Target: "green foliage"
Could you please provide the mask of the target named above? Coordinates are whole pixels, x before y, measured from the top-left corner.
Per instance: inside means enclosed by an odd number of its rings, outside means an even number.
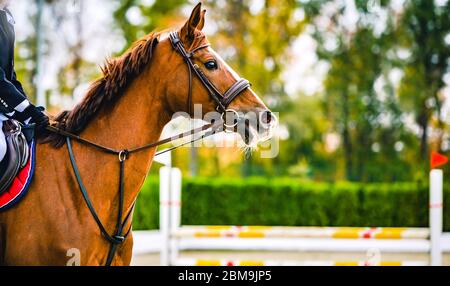
[[[439,130],[437,138],[434,138],[434,149],[441,150],[443,138],[443,131],[447,129],[441,114],[445,98],[438,93],[445,85],[443,78],[450,68],[450,46],[445,40],[450,33],[450,1],[439,5],[436,1],[419,0],[411,2],[407,5],[397,32],[403,35],[404,41],[397,43],[398,47],[409,50],[410,56],[403,60],[404,74],[399,91],[401,102],[406,106],[405,110],[410,112],[414,115],[416,122],[420,127],[422,132],[419,152],[422,159],[428,157],[428,141],[429,137],[428,130],[431,126]],[[433,118],[436,123],[432,122]]]
[[[207,178],[185,178],[183,182],[182,205],[182,224],[187,225],[274,225],[297,226],[352,226],[405,227],[426,227],[428,223],[428,186],[420,183],[364,184],[346,182],[328,183],[320,183],[289,178],[272,179],[255,177],[244,179],[220,178],[213,179]],[[134,217],[134,229],[153,229],[158,228],[158,185],[156,177],[150,177],[146,182],[139,196]],[[450,210],[445,207],[444,220],[446,231],[450,230]],[[450,189],[446,187],[444,197],[448,205],[450,194]]]
[[[36,50],[34,43],[36,39],[32,38],[28,38],[23,41],[16,43],[15,56],[15,69],[17,76],[29,98],[34,101],[36,96],[35,86],[32,81],[34,75],[36,71],[36,67],[34,61]]]
[[[295,104],[287,96],[285,89],[285,82],[282,75],[285,70],[291,63],[292,44],[305,27],[306,21],[297,16],[301,10],[298,6],[297,1],[291,0],[276,1],[272,0],[258,2],[254,1],[232,0],[228,1],[204,1],[208,10],[206,22],[207,27],[213,27],[214,33],[207,34],[214,49],[243,77],[247,78],[252,84],[252,88],[265,102],[273,111],[285,111],[290,104]],[[240,161],[241,176],[259,176],[269,173],[275,175],[278,171],[287,176],[288,165],[287,161],[282,159],[270,163],[260,160],[257,155]],[[303,157],[304,153],[294,157],[294,164],[298,163]],[[236,168],[227,168],[218,164],[219,168],[231,170],[236,170]],[[288,146],[286,148],[291,148],[296,146]],[[297,145],[301,142],[295,141]]]
[[[446,2],[440,4],[435,1],[422,0],[405,2],[400,13],[394,8],[393,1],[355,1],[357,15],[353,28],[343,18],[350,8],[347,3],[336,1],[304,1],[302,6],[306,12],[309,22],[313,23],[313,35],[318,44],[317,55],[331,65],[325,80],[324,104],[326,113],[331,120],[332,128],[341,135],[342,141],[339,158],[344,160],[346,179],[358,181],[392,181],[408,179],[424,168],[424,163],[428,155],[429,136],[428,131],[432,126],[437,131],[431,142],[437,150],[441,150],[444,133],[448,129],[442,118],[443,96],[438,95],[444,85],[443,78],[449,67],[450,46],[444,40],[450,31],[450,3]],[[404,122],[405,117],[413,115],[415,122],[421,130],[419,136],[413,134],[407,129],[412,124]],[[401,74],[400,84],[396,83],[390,76],[393,71]],[[329,22],[328,26],[318,25],[316,19],[325,17]],[[383,84],[382,90],[375,91],[376,81]],[[385,26],[380,32],[379,26],[382,21]],[[381,20],[380,12],[388,16]],[[386,165],[390,172],[382,172]]]
[[[298,10],[296,1],[292,0],[275,1],[269,0],[264,1],[259,9],[251,9],[252,1],[230,0],[228,1],[206,1],[207,7],[211,7],[207,14],[212,16],[207,18],[206,25],[216,26],[217,31],[209,37],[213,43],[213,47],[220,52],[229,51],[225,58],[237,71],[252,82],[256,92],[266,99],[271,98],[273,103],[271,107],[282,104],[282,96],[285,96],[284,85],[281,75],[285,65],[289,64],[289,52],[291,44],[304,28],[305,21],[295,18],[295,14]]]
[[[430,147],[440,150],[448,137],[449,125],[445,122],[444,95],[442,89],[445,85],[444,76],[449,70],[450,1],[435,1],[427,0],[405,1],[400,5],[394,0],[365,1],[311,0],[253,1],[239,0],[221,1],[205,0],[203,4],[207,10],[205,29],[212,46],[239,74],[252,82],[252,88],[272,110],[279,113],[281,126],[289,133],[280,143],[279,156],[271,160],[261,159],[257,151],[250,159],[244,159],[237,149],[198,148],[198,173],[202,176],[293,176],[297,178],[331,182],[344,179],[359,182],[383,182],[412,181],[426,176],[425,167]],[[45,18],[46,46],[46,62],[58,63],[58,74],[52,81],[58,84],[47,91],[53,102],[65,102],[62,97],[71,96],[76,88],[98,75],[98,70],[86,57],[93,37],[100,37],[95,33],[87,33],[93,28],[84,8],[79,14],[69,15],[66,1],[46,1],[50,17]],[[140,37],[154,30],[163,30],[180,27],[197,1],[183,0],[126,0],[98,1],[97,6],[113,11],[114,25],[103,29],[110,30],[112,35],[123,35],[124,50]],[[36,26],[36,1],[31,1],[26,11],[12,11],[27,14],[17,18],[16,68],[18,75],[31,99],[35,98],[36,50],[36,29],[23,29],[24,26]],[[284,75],[292,69],[293,53],[308,62],[296,44],[311,36],[315,42],[319,67],[328,66],[321,88],[314,95],[288,94],[285,89],[286,78],[291,80],[302,75]],[[174,164],[186,173],[189,168],[189,151],[181,149],[174,152]],[[335,148],[329,149],[329,137],[337,138]],[[65,33],[55,41],[51,40],[53,36],[66,30],[77,32]],[[64,56],[62,60],[54,52],[56,46]],[[95,1],[79,0],[80,5]],[[52,45],[68,41],[65,45]]]
[[[136,209],[133,216],[134,224],[134,229],[144,229],[157,228],[159,225],[159,185],[158,181],[156,177],[151,177],[145,181],[142,190],[138,196],[136,204]]]

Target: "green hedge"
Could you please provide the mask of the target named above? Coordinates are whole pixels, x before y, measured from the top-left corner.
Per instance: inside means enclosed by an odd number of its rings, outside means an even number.
[[[193,225],[273,225],[296,226],[374,226],[397,227],[423,227],[428,225],[428,185],[416,183],[372,184],[363,184],[343,182],[335,183],[320,183],[291,179],[241,178],[183,178],[182,207],[182,224]],[[138,199],[134,219],[134,229],[158,229],[159,211],[158,177],[150,177],[146,181]],[[446,231],[450,230],[450,213],[449,208],[444,208],[444,221]],[[450,196],[449,189],[446,187],[444,197],[448,203]]]

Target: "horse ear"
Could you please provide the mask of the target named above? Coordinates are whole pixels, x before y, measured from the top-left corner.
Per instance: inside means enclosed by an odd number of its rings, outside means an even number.
[[[193,10],[188,21],[187,21],[181,29],[180,33],[182,38],[184,38],[190,41],[193,39],[195,29],[197,28],[201,21],[202,17],[201,3],[198,3]]]
[[[205,22],[205,18],[206,10],[204,10],[201,12],[201,16],[200,21],[197,27],[198,30],[202,30],[204,26]]]

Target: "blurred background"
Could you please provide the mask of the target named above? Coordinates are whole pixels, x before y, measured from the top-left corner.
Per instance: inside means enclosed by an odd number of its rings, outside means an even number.
[[[252,156],[246,156],[237,148],[181,148],[173,153],[173,165],[181,169],[183,174],[183,224],[236,224],[316,226],[428,226],[428,190],[429,153],[433,150],[446,154],[450,148],[450,1],[444,0],[334,0],[330,1],[284,0],[220,0],[203,2],[207,11],[205,31],[213,47],[243,77],[253,82],[253,88],[280,117],[280,125],[276,133],[280,150],[276,159],[262,159],[256,150]],[[152,0],[14,0],[11,9],[16,18],[16,70],[30,97],[46,104],[51,114],[72,106],[82,98],[90,83],[101,74],[99,67],[106,57],[119,55],[136,40],[147,33],[181,27],[197,1],[177,0],[156,1]],[[158,229],[158,168],[155,164],[141,194],[135,217],[135,229]],[[450,229],[450,218],[444,221],[446,230]],[[444,217],[450,216],[444,204]]]

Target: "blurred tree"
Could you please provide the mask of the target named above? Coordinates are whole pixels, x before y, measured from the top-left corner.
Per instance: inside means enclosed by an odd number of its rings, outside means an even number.
[[[167,0],[163,1],[141,0],[114,0],[117,7],[114,13],[114,17],[117,25],[122,32],[126,42],[124,49],[141,37],[149,33],[158,28],[168,28],[173,26],[174,24],[179,25],[184,18],[181,18],[182,14],[180,8],[189,1],[185,0]]]
[[[57,97],[65,96],[72,97],[74,89],[78,87],[79,85],[92,79],[93,75],[98,73],[95,70],[96,65],[85,61],[82,52],[85,40],[83,37],[83,4],[84,0],[70,2],[58,0],[46,0],[42,12],[44,13],[45,21],[41,29],[44,29],[43,37],[43,58],[51,57],[51,52],[53,48],[53,44],[51,40],[54,35],[58,34],[58,40],[64,43],[67,54],[67,62],[61,64],[60,70],[57,75]],[[36,103],[37,62],[37,31],[38,27],[37,20],[37,8],[38,0],[29,3],[29,8],[27,12],[34,31],[17,41],[16,68],[18,75],[22,82],[29,97]],[[66,33],[62,29],[68,24],[74,26],[74,33]],[[68,8],[71,4],[77,7],[75,13],[69,13]],[[48,77],[47,71],[47,67],[43,66],[45,76]],[[50,91],[45,91],[48,97]],[[26,23],[20,23],[20,25],[26,25]]]
[[[33,81],[34,75],[36,71],[35,64],[36,55],[35,42],[35,37],[30,36],[22,40],[16,42],[15,64],[15,68],[18,78],[21,82],[28,97],[34,102],[35,100],[36,91],[35,86]]]
[[[37,54],[36,43],[37,45],[36,33],[33,33],[22,38],[16,37],[15,67],[17,74],[18,78],[21,82],[27,95],[32,101],[36,101],[36,93],[35,78],[37,70],[36,63]],[[28,17],[33,24],[34,31],[36,31],[36,23],[37,19],[36,15],[37,7],[37,0],[36,0],[29,3],[30,7],[26,12]],[[25,24],[24,22],[19,24]]]
[[[399,94],[406,111],[412,112],[421,130],[420,151],[420,158],[426,162],[428,156],[429,130],[432,118],[438,123],[433,127],[437,129],[436,148],[441,151],[445,125],[442,115],[442,109],[444,98],[440,91],[445,85],[442,77],[450,71],[450,46],[448,39],[450,32],[450,1],[438,1],[418,0],[416,1],[408,1],[398,27],[397,33],[403,36],[398,43],[398,47],[406,49],[410,54],[404,61],[404,76],[401,83]]]
[[[350,6],[351,2],[331,1],[311,1],[303,5],[313,28],[313,35],[318,44],[317,53],[320,59],[330,62],[330,68],[324,83],[324,107],[334,130],[340,134],[342,139],[342,151],[347,179],[359,181],[390,180],[401,178],[408,174],[403,168],[391,168],[391,173],[379,172],[387,166],[407,166],[400,155],[404,138],[407,134],[402,119],[402,113],[390,82],[386,80],[386,74],[391,70],[393,65],[385,55],[395,42],[392,35],[393,23],[389,17],[392,13],[387,2],[369,4],[364,1],[356,1],[354,6]],[[378,28],[381,12],[388,15],[384,29],[380,32]],[[376,81],[384,83],[384,90],[380,91],[375,90]]]
[[[305,24],[300,16],[296,1],[292,0],[274,1],[275,0],[255,1],[232,0],[230,1],[206,1],[207,5],[212,8],[209,12],[212,29],[214,31],[209,38],[214,43],[214,47],[237,72],[254,84],[252,88],[266,101],[271,109],[280,109],[291,100],[287,98],[284,88],[284,84],[281,76],[285,65],[289,64],[288,50],[293,42],[301,32]],[[258,170],[252,170],[261,163],[253,161],[252,157],[248,157],[243,161],[242,170],[242,175],[246,176],[258,174]]]
[[[68,54],[64,63],[59,67],[58,78],[58,89],[59,97],[65,97],[73,100],[75,95],[75,90],[82,84],[88,82],[99,73],[95,64],[90,62],[86,61],[83,54],[86,43],[89,39],[85,35],[85,22],[83,18],[85,15],[85,0],[77,0],[72,3],[60,0],[53,0],[50,6],[50,10],[53,20],[53,30],[59,34],[59,39],[63,42]],[[68,5],[74,5],[69,10]]]
[[[330,122],[327,118],[326,114],[322,111],[322,94],[317,94],[313,96],[300,96],[294,100],[284,108],[282,117],[283,123],[287,125],[290,134],[289,139],[281,142],[279,155],[276,159],[274,168],[276,172],[271,175],[288,175],[296,177],[313,178],[319,180],[332,180],[336,177],[337,167],[335,157],[335,149],[326,145],[327,136],[327,132],[330,128]]]
[[[214,46],[230,64],[253,83],[255,91],[267,101],[271,107],[281,105],[286,94],[281,76],[284,66],[289,64],[289,55],[288,51],[292,42],[296,39],[306,23],[299,16],[299,9],[295,1],[291,0],[276,1],[272,0],[258,1],[230,0],[232,1],[205,1],[211,8],[209,12],[213,32],[209,38],[214,42]]]
[[[399,6],[397,1],[381,0],[362,1],[288,0],[231,0],[227,1],[206,1],[207,17],[205,30],[214,47],[237,72],[251,81],[254,89],[274,111],[279,111],[285,135],[280,145],[280,155],[272,160],[260,159],[258,150],[251,159],[242,161],[239,148],[227,149],[202,148],[191,155],[190,167],[187,160],[190,150],[184,149],[175,152],[174,161],[184,169],[196,174],[197,164],[201,175],[251,175],[307,177],[322,180],[348,179],[362,181],[384,181],[409,180],[417,174],[423,174],[423,163],[428,151],[428,143],[442,148],[448,127],[443,120],[444,86],[444,75],[449,72],[450,1],[404,1]],[[196,1],[184,0],[157,1],[149,0],[116,0],[109,2],[115,10],[114,17],[117,30],[124,35],[124,49],[141,36],[158,28],[180,27]],[[65,0],[46,1],[52,16],[45,24],[55,23],[51,29],[56,31],[69,21],[76,35],[63,37],[69,55],[58,73],[59,94],[72,96],[75,88],[92,77],[92,65],[84,57],[84,35],[83,5],[80,14],[68,16],[64,10]],[[303,31],[316,39],[318,60],[328,63],[329,69],[323,84],[324,89],[311,96],[287,94],[284,89],[283,73],[291,63],[292,44]],[[16,68],[30,96],[35,94],[33,80],[36,70],[36,38],[31,32],[27,37],[18,40]],[[35,18],[35,9],[28,9],[30,20]],[[46,52],[51,52],[47,38]]]

